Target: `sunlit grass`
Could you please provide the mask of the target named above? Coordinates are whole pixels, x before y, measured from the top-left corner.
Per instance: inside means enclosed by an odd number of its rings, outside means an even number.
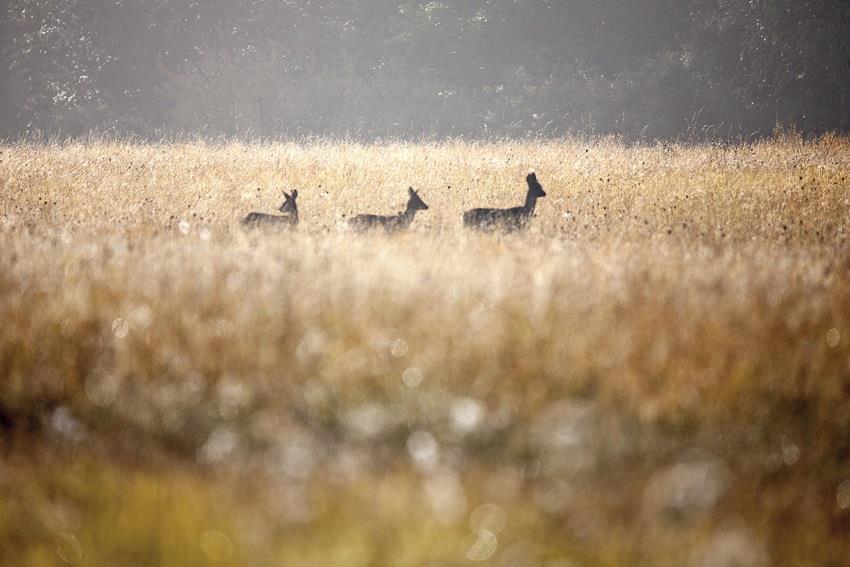
[[[499,565],[839,565],[850,549],[850,276],[850,142],[831,136],[812,143],[790,137],[751,145],[626,147],[612,141],[387,144],[372,146],[326,141],[268,145],[134,144],[115,142],[4,146],[0,155],[0,451],[0,559],[23,564],[132,564],[459,565],[480,560]],[[522,203],[528,170],[535,170],[546,191],[528,233],[508,236],[468,234],[460,226],[461,211],[475,206],[514,206]],[[343,228],[348,215],[401,211],[411,185],[431,207],[416,217],[409,234],[354,236]],[[245,233],[237,221],[251,210],[273,212],[290,189],[298,189],[301,224],[295,232]]]

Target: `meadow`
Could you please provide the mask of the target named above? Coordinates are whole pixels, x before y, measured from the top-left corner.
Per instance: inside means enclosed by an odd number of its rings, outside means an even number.
[[[740,144],[627,146],[615,140],[386,142],[372,145],[317,139],[286,143],[145,143],[118,141],[6,143],[0,153],[0,564],[394,566],[488,565],[531,567],[693,566],[697,567],[844,566],[850,553],[850,142],[834,135],[812,140],[780,134],[773,140]],[[471,207],[521,205],[528,171],[534,170],[546,191],[527,232],[482,234],[462,229],[461,213]],[[411,185],[429,206],[402,235],[351,234],[345,221],[356,213],[401,211]],[[293,231],[244,231],[238,220],[252,210],[271,212],[296,188],[301,224]]]

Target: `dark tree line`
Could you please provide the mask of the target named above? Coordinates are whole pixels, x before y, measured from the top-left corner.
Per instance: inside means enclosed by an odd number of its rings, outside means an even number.
[[[3,7],[0,22],[0,137],[14,137],[38,132],[71,135],[102,132],[155,138],[171,134],[244,136],[347,135],[366,138],[393,136],[555,136],[567,133],[621,134],[630,140],[768,135],[779,124],[809,133],[850,130],[850,2],[817,0],[472,0],[457,2],[266,0],[13,0]]]

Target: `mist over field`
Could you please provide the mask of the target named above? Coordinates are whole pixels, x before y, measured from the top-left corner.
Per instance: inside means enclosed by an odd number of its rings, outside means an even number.
[[[609,1],[322,2],[310,1],[32,1],[6,1],[0,12],[0,565],[232,566],[765,567],[844,567],[850,554],[850,6],[847,2]]]

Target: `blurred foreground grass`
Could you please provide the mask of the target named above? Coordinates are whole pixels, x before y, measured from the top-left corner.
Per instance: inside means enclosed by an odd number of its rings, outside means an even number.
[[[696,566],[845,565],[850,549],[850,142],[831,136],[812,143],[790,137],[746,146],[669,146],[626,148],[611,141],[391,144],[372,146],[320,141],[276,145],[132,144],[6,145],[0,151],[0,563],[108,565],[434,565],[577,566],[692,565]],[[526,170],[535,169],[547,192],[527,235],[467,235],[458,224],[465,207],[521,203]],[[411,184],[430,206],[404,235],[352,237],[341,226],[350,213],[398,211]],[[246,234],[237,227],[240,216],[253,209],[273,211],[282,189],[298,189],[302,224],[296,232]]]

